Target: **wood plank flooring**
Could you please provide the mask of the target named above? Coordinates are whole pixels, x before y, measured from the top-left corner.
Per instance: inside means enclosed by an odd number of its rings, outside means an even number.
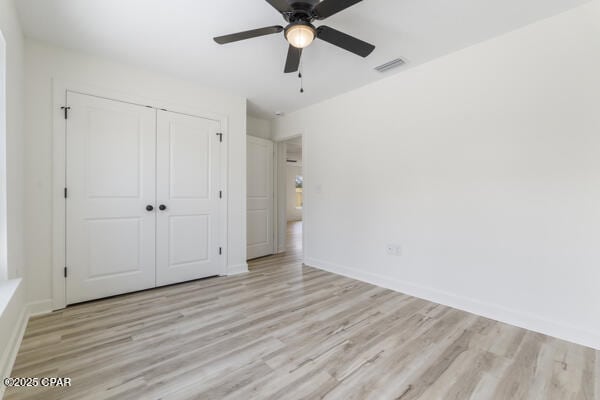
[[[7,390],[6,399],[95,399],[170,399],[455,399],[600,399],[597,386],[600,373],[600,354],[593,350],[443,306],[301,265],[299,223],[289,226],[290,242],[286,253],[252,261],[249,274],[196,281],[74,306],[30,321],[12,373],[13,377],[34,376],[71,377],[74,386],[60,389],[40,388]]]

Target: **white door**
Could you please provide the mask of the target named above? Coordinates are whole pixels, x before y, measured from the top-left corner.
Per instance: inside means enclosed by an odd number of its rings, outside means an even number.
[[[67,101],[70,108],[66,131],[66,180],[68,189],[66,203],[66,260],[68,271],[66,282],[67,304],[155,287],[155,212],[146,210],[148,206],[155,207],[155,158],[156,142],[155,109],[75,93],[67,92]]]
[[[274,254],[273,219],[273,142],[266,140],[248,136],[247,141],[247,258],[251,259],[268,255]]]
[[[157,126],[157,285],[164,285],[221,274],[225,250],[219,242],[221,221],[220,206],[225,200],[220,178],[222,145],[218,121],[158,110]]]

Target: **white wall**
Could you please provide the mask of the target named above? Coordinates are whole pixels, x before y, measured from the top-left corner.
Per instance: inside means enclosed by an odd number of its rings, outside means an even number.
[[[263,119],[247,115],[247,134],[251,136],[257,137],[269,140],[272,140],[272,135],[271,120]]]
[[[9,374],[26,318],[24,286],[19,278],[23,273],[23,183],[24,172],[23,165],[23,136],[22,125],[23,121],[24,49],[24,41],[16,11],[12,0],[0,0],[0,28],[6,43],[6,166],[6,187],[7,199],[7,221],[6,244],[0,251],[8,253],[1,255],[7,271],[0,271],[0,379]],[[4,390],[4,385],[0,385],[0,399]],[[11,280],[5,281],[6,276]]]
[[[581,343],[600,348],[600,23],[600,0],[596,0],[571,11],[401,73],[274,121],[274,138],[279,141],[296,134],[306,134],[305,141],[305,216],[308,243],[306,263]],[[401,243],[403,256],[386,256],[386,243]]]
[[[27,116],[25,126],[27,155],[26,160],[26,207],[28,211],[25,226],[27,241],[26,250],[28,299],[47,303],[52,295],[52,154],[52,118],[54,113],[52,101],[52,78],[67,84],[71,82],[99,87],[129,95],[152,99],[162,103],[180,104],[187,109],[191,108],[228,116],[229,132],[228,142],[229,150],[229,199],[228,212],[229,246],[227,255],[230,271],[240,271],[246,269],[246,216],[245,212],[246,186],[245,170],[246,156],[246,102],[244,98],[205,89],[191,82],[184,81],[132,67],[54,47],[27,39],[26,44],[26,104]]]
[[[296,191],[295,182],[296,176],[302,176],[302,166],[292,165],[288,163],[286,167],[286,213],[287,221],[298,221],[302,220],[302,209],[296,209]]]
[[[23,116],[24,102],[23,98],[24,72],[24,40],[13,0],[0,0],[0,27],[6,42],[6,57],[7,61],[6,84],[7,109],[6,114],[6,140],[7,200],[7,220],[8,278],[16,278],[23,274],[23,205],[23,182],[24,178],[23,163]]]

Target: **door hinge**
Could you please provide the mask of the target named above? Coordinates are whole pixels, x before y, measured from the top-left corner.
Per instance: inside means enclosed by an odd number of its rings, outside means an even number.
[[[67,278],[68,274],[67,270],[68,272],[68,270],[66,266],[64,268],[64,277]]]
[[[222,255],[222,247],[219,247],[219,255]]]
[[[219,136],[219,141],[222,142],[223,142],[223,133],[218,133],[215,135]]]
[[[64,191],[64,198],[66,199],[68,196],[68,190],[65,186]]]
[[[222,192],[220,189],[219,193],[219,197],[221,200],[222,196]]]
[[[72,108],[67,106],[62,106],[61,109],[62,110],[64,111],[64,118],[65,120],[68,119],[68,111]]]

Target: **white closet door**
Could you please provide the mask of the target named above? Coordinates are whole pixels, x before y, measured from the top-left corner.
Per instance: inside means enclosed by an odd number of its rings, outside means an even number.
[[[67,143],[66,176],[68,191],[66,202],[66,257],[68,272],[66,283],[68,304],[155,287],[155,211],[147,211],[146,206],[155,206],[155,186],[156,114],[155,109],[75,93],[67,92],[67,101],[70,108],[66,136]]]
[[[273,219],[273,141],[247,136],[247,258],[251,259],[268,255],[274,254]]]
[[[220,184],[220,162],[221,146],[218,121],[163,111],[158,111],[157,124],[157,204],[160,208],[157,212],[157,285],[164,285],[222,274],[219,237],[220,216],[219,207],[224,200],[219,198]]]

